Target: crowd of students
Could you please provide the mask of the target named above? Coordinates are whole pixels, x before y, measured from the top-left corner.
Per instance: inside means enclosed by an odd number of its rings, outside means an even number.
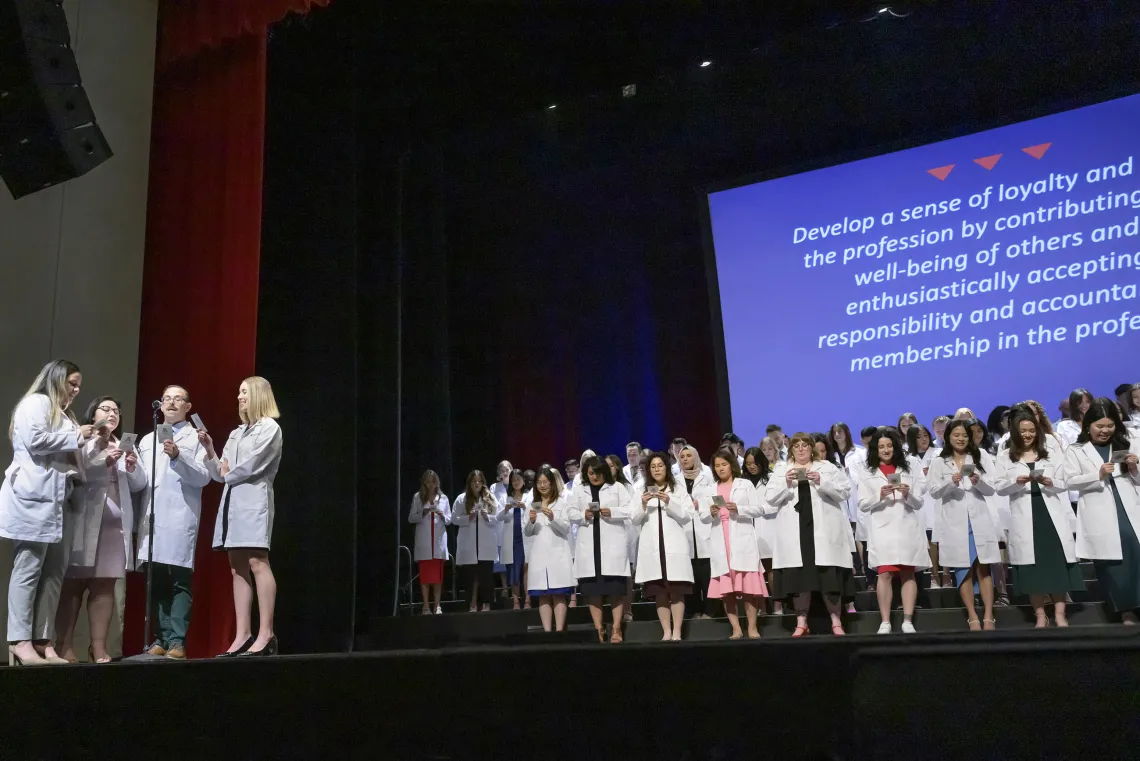
[[[798,432],[789,438],[774,424],[757,446],[746,449],[738,436],[726,433],[706,465],[683,438],[674,439],[667,451],[650,451],[631,441],[624,462],[614,454],[603,458],[589,450],[565,464],[566,476],[549,464],[528,472],[500,462],[494,483],[473,469],[452,506],[433,471],[425,471],[410,509],[425,614],[439,613],[449,523],[459,526],[456,556],[472,612],[489,609],[499,572],[516,608],[537,605],[546,631],[564,629],[567,609],[584,596],[600,641],[620,642],[634,583],[655,602],[664,640],[680,640],[685,612],[706,618],[708,600],[721,601],[734,639],[761,637],[756,618],[770,601],[776,614],[789,602],[798,620],[793,637],[809,635],[807,612],[813,595],[821,596],[830,616],[831,634],[844,635],[842,612],[852,609],[855,573],[865,571],[879,601],[882,635],[892,632],[893,579],[901,580],[904,633],[915,633],[916,572],[931,570],[931,587],[958,587],[971,631],[995,629],[994,604],[1003,602],[1008,563],[1016,592],[1029,595],[1040,626],[1066,625],[1065,600],[1085,587],[1077,561],[1093,561],[1104,598],[1126,625],[1136,625],[1140,603],[1140,474],[1140,384],[1125,384],[1109,399],[1078,388],[1060,405],[1062,417],[1055,426],[1035,400],[994,409],[984,423],[967,407],[933,420],[929,429],[907,412],[894,425],[863,427],[858,444],[844,422],[823,433]],[[612,626],[605,627],[603,603],[611,604]],[[979,619],[974,595],[980,596],[983,610]]]

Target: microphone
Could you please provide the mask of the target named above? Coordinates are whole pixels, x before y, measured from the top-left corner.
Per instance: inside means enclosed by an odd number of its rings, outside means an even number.
[[[160,400],[154,400],[152,403],[152,409],[154,410],[158,410],[162,405],[162,404]]]

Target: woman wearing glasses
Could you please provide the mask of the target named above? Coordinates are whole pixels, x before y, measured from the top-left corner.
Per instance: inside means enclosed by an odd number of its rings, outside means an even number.
[[[106,663],[112,660],[107,650],[107,638],[115,608],[115,583],[134,567],[134,555],[132,551],[133,513],[130,492],[143,490],[147,481],[133,445],[126,450],[120,447],[120,405],[113,397],[103,396],[96,399],[88,406],[82,422],[110,432],[108,438],[97,437],[85,443],[79,453],[85,478],[72,492],[71,503],[77,516],[75,538],[70,549],[70,565],[63,583],[56,619],[57,641],[61,657],[72,663],[79,661],[74,652],[73,636],[86,591],[91,644],[88,654],[93,663]]]

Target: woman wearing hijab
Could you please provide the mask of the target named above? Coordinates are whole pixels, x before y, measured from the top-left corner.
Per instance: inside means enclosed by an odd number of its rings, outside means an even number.
[[[694,578],[694,586],[692,598],[686,604],[696,618],[705,619],[710,618],[707,608],[707,594],[711,578],[710,559],[711,524],[694,519],[686,527]],[[689,496],[695,513],[699,515],[701,510],[708,510],[716,490],[710,471],[706,474],[696,449],[690,445],[685,445],[678,454],[679,473],[678,484],[683,486]]]

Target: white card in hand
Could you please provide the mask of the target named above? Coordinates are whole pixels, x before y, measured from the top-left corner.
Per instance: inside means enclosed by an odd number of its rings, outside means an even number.
[[[1111,463],[1118,464],[1125,462],[1130,453],[1128,450],[1119,450],[1117,451],[1113,451],[1111,457]]]
[[[134,450],[137,439],[137,434],[133,433],[125,433],[120,441],[119,448],[124,454],[128,454]]]
[[[197,413],[192,413],[191,420],[195,428],[206,433],[207,429]]]
[[[901,474],[896,472],[888,475],[887,478],[889,484],[893,486],[901,485],[902,481],[901,478]]]
[[[974,474],[975,470],[975,465],[971,462],[965,462],[962,466],[961,471],[961,475],[968,478]]]
[[[156,439],[156,448],[161,447],[162,444],[169,440],[172,441],[174,437],[173,426],[165,423],[159,425],[156,429],[155,435]]]
[[[714,505],[721,507],[725,506],[725,500],[720,496],[718,495],[711,498]]]

